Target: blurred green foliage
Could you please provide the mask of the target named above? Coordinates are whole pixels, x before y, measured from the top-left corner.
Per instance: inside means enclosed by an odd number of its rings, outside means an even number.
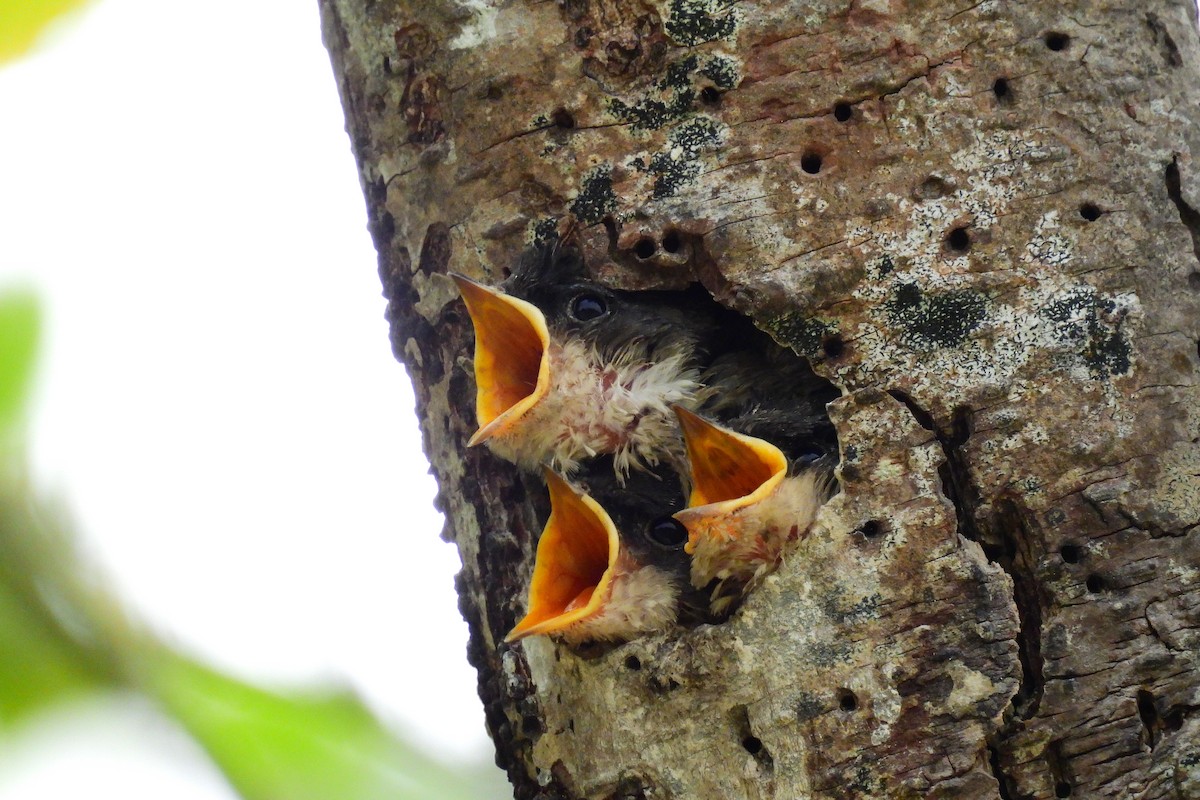
[[[100,691],[131,690],[147,696],[197,740],[235,788],[246,800],[461,800],[500,795],[492,774],[482,780],[432,759],[388,731],[355,696],[344,692],[274,693],[221,674],[168,647],[130,617],[75,550],[69,519],[51,504],[42,501],[27,480],[22,443],[25,413],[35,367],[40,318],[36,300],[27,293],[0,294],[0,654],[0,737],[11,733],[23,720],[52,705]]]
[[[68,12],[84,5],[87,0],[0,0],[0,65],[24,54],[35,44],[38,38],[51,23]]]

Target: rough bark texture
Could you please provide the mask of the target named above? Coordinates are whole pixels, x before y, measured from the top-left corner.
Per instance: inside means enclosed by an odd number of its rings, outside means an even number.
[[[1200,333],[1200,184],[1196,176],[1200,55],[1191,0],[1059,0],[1039,3],[906,0],[739,2],[732,0],[320,0],[364,188],[398,355],[416,381],[427,449],[464,567],[458,585],[490,731],[519,798],[1200,797],[1200,469],[1197,337]],[[677,286],[694,279],[801,354],[845,392],[830,410],[842,444],[841,493],[823,509],[816,531],[729,623],[651,637],[607,651],[577,652],[541,639],[511,648],[500,641],[521,612],[537,534],[547,513],[541,482],[463,444],[474,424],[469,321],[445,272],[450,268],[495,282],[520,248],[570,212],[582,221],[589,262],[602,279],[626,288]]]

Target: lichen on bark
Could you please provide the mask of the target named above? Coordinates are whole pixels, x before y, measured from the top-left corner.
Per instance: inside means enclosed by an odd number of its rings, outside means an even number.
[[[1200,331],[1200,184],[1196,177],[1199,51],[1194,6],[1186,0],[1020,3],[932,0],[851,0],[771,3],[718,0],[573,0],[495,3],[484,0],[321,0],[324,25],[364,186],[397,353],[412,371],[447,528],[464,559],[458,586],[490,730],[518,797],[1107,797],[1200,797],[1200,655],[1200,464],[1196,380]],[[830,410],[841,441],[840,493],[823,509],[814,532],[728,623],[649,637],[603,652],[577,652],[541,639],[511,648],[500,641],[521,612],[534,546],[546,512],[542,485],[463,445],[473,428],[470,329],[446,270],[498,281],[523,245],[547,236],[568,213],[577,218],[590,266],[601,280],[626,288],[678,287],[694,280],[804,357],[844,392]]]

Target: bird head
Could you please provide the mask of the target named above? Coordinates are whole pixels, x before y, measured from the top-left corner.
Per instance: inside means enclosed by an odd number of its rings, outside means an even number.
[[[675,406],[685,441],[689,462],[692,488],[687,508],[673,516],[688,529],[687,553],[694,553],[701,538],[708,536],[732,538],[739,534],[741,528],[731,520],[745,513],[774,493],[786,477],[788,464],[783,452],[767,441],[738,433],[708,421],[680,406]]]
[[[475,370],[477,387],[476,408],[479,428],[467,444],[472,446],[488,440],[509,428],[549,393],[550,381],[548,350],[550,339],[544,316],[536,306],[460,275],[453,275],[475,327]]]
[[[505,638],[510,642],[534,635],[556,635],[573,642],[596,640],[626,640],[639,634],[668,627],[677,618],[679,593],[687,581],[688,560],[685,554],[686,529],[669,516],[648,516],[666,496],[662,488],[645,484],[646,491],[628,487],[611,495],[602,488],[613,480],[611,465],[591,470],[602,482],[592,490],[614,501],[614,517],[594,499],[548,469],[545,474],[551,500],[551,514],[539,541],[525,616]],[[666,510],[679,506],[678,491]]]

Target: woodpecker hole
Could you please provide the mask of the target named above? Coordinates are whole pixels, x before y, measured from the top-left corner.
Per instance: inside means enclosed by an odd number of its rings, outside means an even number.
[[[1074,564],[1079,563],[1082,555],[1082,552],[1078,545],[1071,544],[1064,544],[1060,549],[1060,555],[1063,561],[1067,563]]]
[[[624,661],[624,666],[631,671],[640,671],[642,667],[640,660],[636,655],[629,655]]]
[[[822,349],[827,358],[836,358],[843,354],[845,349],[845,345],[840,335],[833,335],[823,340],[822,345]]]
[[[1048,49],[1058,52],[1066,50],[1069,46],[1070,42],[1070,37],[1066,34],[1059,32],[1048,32],[1043,39]]]
[[[763,746],[761,740],[753,736],[747,736],[742,741],[742,745],[746,751],[752,755],[758,755],[762,750]]]
[[[668,253],[676,253],[682,250],[683,243],[678,231],[672,231],[667,232],[664,236],[662,242],[663,250]]]
[[[858,707],[858,700],[854,692],[846,688],[838,689],[838,700],[840,709],[845,712],[854,712]]]
[[[946,243],[949,249],[956,252],[963,253],[969,251],[971,244],[970,236],[966,227],[959,227],[952,230],[946,237]]]
[[[883,531],[883,526],[881,522],[877,520],[869,520],[857,529],[858,533],[869,539],[878,537]]]
[[[557,108],[551,115],[551,121],[554,126],[562,130],[569,130],[575,128],[575,121],[573,115],[564,108]]]
[[[655,254],[657,247],[653,239],[645,237],[637,241],[634,247],[634,253],[640,259],[647,259],[651,257]]]
[[[1058,798],[1066,798],[1071,796],[1072,790],[1071,784],[1064,782],[1060,782],[1055,785],[1055,796]]]
[[[809,174],[818,174],[821,170],[823,161],[821,156],[814,152],[808,152],[802,155],[800,163],[802,170]]]
[[[1085,583],[1087,590],[1092,593],[1098,593],[1107,588],[1107,583],[1101,575],[1097,574],[1092,574],[1087,577]]]
[[[1081,217],[1088,222],[1093,222],[1100,218],[1103,212],[1097,205],[1089,202],[1080,206],[1079,211]]]
[[[834,105],[833,110],[833,114],[835,119],[840,122],[845,122],[851,119],[853,112],[853,108],[849,103],[843,102],[839,102]]]
[[[1008,79],[1004,77],[999,77],[993,82],[992,90],[995,97],[1001,102],[1011,99],[1011,90]]]
[[[721,92],[714,87],[709,86],[702,89],[699,94],[701,101],[708,105],[716,105],[720,103],[722,96]]]

